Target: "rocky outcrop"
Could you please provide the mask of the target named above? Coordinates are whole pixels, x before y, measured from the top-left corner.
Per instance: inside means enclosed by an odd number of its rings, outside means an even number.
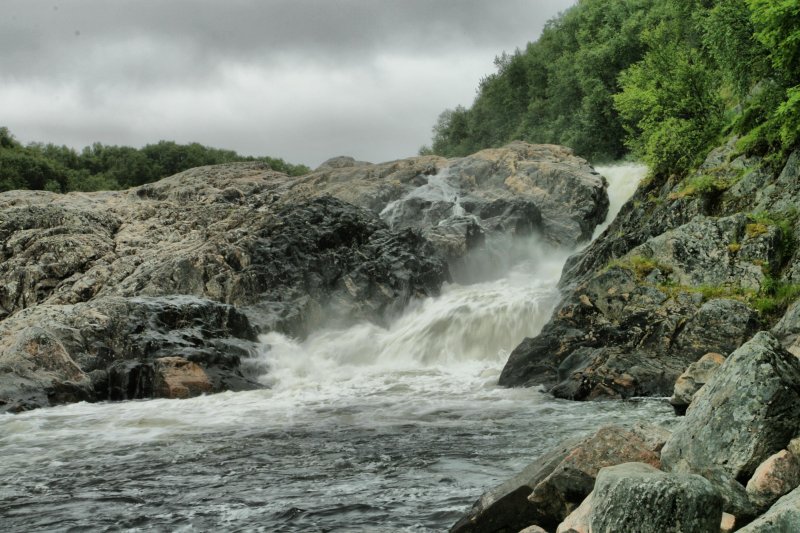
[[[746,482],[761,463],[771,455],[786,447],[792,438],[800,432],[800,360],[784,350],[774,338],[762,332],[733,353],[723,364],[717,373],[696,395],[686,415],[663,448],[661,458],[665,467],[672,471],[689,472],[704,468],[719,468],[735,479]]]
[[[525,339],[512,353],[499,380],[505,386],[545,385],[558,397],[580,400],[603,397],[670,396],[676,377],[708,351],[728,355],[760,329],[771,327],[797,281],[799,227],[794,207],[800,200],[800,154],[794,154],[777,177],[761,166],[758,159],[735,155],[734,142],[712,152],[697,173],[682,180],[651,180],[644,183],[606,231],[595,242],[569,260],[559,283],[565,295],[548,323],[537,337]],[[790,308],[795,311],[776,327],[776,333],[792,350],[797,338],[797,307]]]
[[[301,338],[324,323],[341,325],[362,319],[384,324],[415,298],[436,295],[444,281],[469,270],[469,262],[520,236],[533,233],[550,242],[571,245],[588,237],[607,212],[605,180],[565,148],[518,143],[455,160],[426,156],[375,165],[337,157],[305,176],[289,177],[257,162],[198,168],[127,191],[59,195],[40,191],[11,191],[0,196],[0,410],[16,410],[69,401],[191,395],[203,392],[256,387],[260,369],[248,371],[258,332],[279,331]],[[439,190],[441,197],[430,200],[424,191]],[[189,362],[164,366],[173,357]]]
[[[599,470],[607,466],[634,461],[642,461],[655,466],[660,465],[657,450],[661,447],[662,428],[644,426],[627,430],[617,426],[607,426],[581,441],[564,443],[527,467],[519,475],[481,497],[464,517],[450,529],[452,533],[479,533],[517,531],[530,525],[537,525],[552,530],[580,505],[592,490]]]
[[[591,530],[597,532],[661,533],[665,532],[686,533],[719,533],[722,516],[722,499],[712,485],[701,476],[690,474],[667,474],[649,465],[638,463],[628,463],[602,469],[598,476],[592,500]]]
[[[776,503],[763,515],[748,525],[738,530],[742,533],[782,533],[796,531],[800,523],[800,487],[783,497]]]

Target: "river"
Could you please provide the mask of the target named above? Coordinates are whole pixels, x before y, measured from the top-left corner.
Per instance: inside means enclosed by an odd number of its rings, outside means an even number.
[[[508,478],[561,439],[589,432],[604,424],[670,419],[672,409],[662,400],[580,403],[557,400],[536,389],[502,389],[496,381],[509,352],[525,336],[535,335],[547,320],[557,300],[556,282],[568,254],[531,239],[525,243],[527,257],[498,279],[468,285],[448,284],[440,297],[414,303],[386,329],[364,323],[342,330],[321,330],[301,343],[278,334],[263,335],[261,355],[251,362],[271,389],[213,395],[190,399],[68,405],[0,417],[0,530],[5,531],[365,531],[446,531],[482,492]],[[631,194],[644,170],[635,166],[598,167],[609,180],[612,217]]]

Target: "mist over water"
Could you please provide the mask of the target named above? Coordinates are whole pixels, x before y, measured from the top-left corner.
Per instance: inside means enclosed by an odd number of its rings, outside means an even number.
[[[669,407],[657,401],[578,403],[555,400],[537,389],[501,389],[496,381],[509,352],[526,336],[535,335],[546,322],[559,298],[555,286],[568,253],[531,239],[521,243],[527,254],[500,278],[470,285],[449,284],[439,297],[414,302],[387,329],[364,323],[344,329],[322,329],[302,342],[274,333],[262,336],[262,353],[250,363],[262,371],[268,390],[220,394],[190,399],[71,405],[0,417],[0,523],[3,530],[126,530],[397,531],[440,531],[448,528],[482,491],[504,480],[563,438],[590,431],[606,423],[668,419]],[[624,166],[597,169],[609,179],[612,211],[622,205],[643,173],[642,167]]]

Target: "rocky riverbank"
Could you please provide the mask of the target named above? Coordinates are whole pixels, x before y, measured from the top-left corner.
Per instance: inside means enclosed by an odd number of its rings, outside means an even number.
[[[505,386],[543,386],[559,397],[576,400],[669,395],[677,413],[687,415],[669,431],[659,427],[606,428],[579,443],[565,443],[529,466],[515,478],[483,495],[451,531],[459,533],[537,531],[577,532],[746,531],[793,531],[800,528],[800,355],[798,346],[800,278],[798,206],[800,202],[800,153],[793,153],[783,168],[773,172],[759,159],[736,155],[734,141],[713,151],[698,171],[684,180],[646,180],[604,234],[567,262],[560,284],[565,296],[540,335],[525,340],[513,351],[500,379]]]
[[[425,156],[376,165],[335,157],[307,175],[293,178],[253,163],[198,168],[128,191],[61,195],[38,191],[16,191],[0,194],[0,411],[17,411],[66,402],[190,396],[211,392],[262,387],[257,378],[267,370],[250,364],[259,334],[277,330],[301,338],[321,325],[367,320],[385,324],[414,298],[436,295],[446,279],[471,281],[482,274],[475,262],[486,261],[493,271],[505,267],[517,237],[534,234],[556,245],[571,246],[588,239],[609,208],[605,180],[565,148],[516,143],[456,160]]]

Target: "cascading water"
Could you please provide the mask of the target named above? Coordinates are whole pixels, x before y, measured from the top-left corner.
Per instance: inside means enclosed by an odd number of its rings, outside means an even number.
[[[501,279],[469,285],[447,285],[441,297],[415,302],[386,329],[362,323],[343,330],[320,330],[301,343],[275,333],[263,336],[263,355],[252,363],[268,370],[263,377],[270,390],[221,394],[179,401],[159,400],[110,404],[78,404],[0,417],[0,522],[3,530],[136,530],[389,531],[439,531],[451,525],[483,490],[504,480],[558,441],[608,423],[669,417],[669,408],[658,402],[573,403],[556,400],[535,389],[500,389],[495,383],[509,352],[523,337],[536,334],[547,320],[559,296],[554,288],[567,254],[530,239],[527,243],[528,257]],[[610,181],[611,218],[631,192],[642,172],[638,166],[599,168]],[[446,180],[416,192],[452,199]]]

